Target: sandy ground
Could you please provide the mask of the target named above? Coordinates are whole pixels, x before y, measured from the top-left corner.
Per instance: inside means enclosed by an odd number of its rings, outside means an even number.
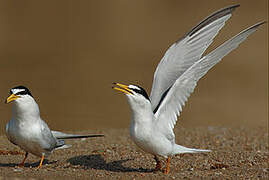
[[[115,129],[93,130],[80,133],[104,133],[106,138],[97,138],[89,140],[69,140],[68,143],[72,144],[72,148],[55,151],[49,158],[41,169],[37,170],[39,158],[31,155],[27,161],[25,168],[18,168],[17,164],[23,159],[23,155],[0,155],[0,179],[12,179],[15,177],[21,179],[29,178],[36,179],[69,179],[139,179],[143,178],[152,179],[161,179],[165,178],[172,179],[187,179],[200,178],[243,179],[247,178],[254,179],[266,179],[269,173],[268,162],[268,134],[266,128],[231,128],[209,127],[202,127],[193,129],[177,128],[175,131],[178,143],[188,147],[211,149],[212,153],[196,154],[188,154],[173,157],[170,165],[171,170],[168,176],[160,172],[152,172],[155,165],[152,155],[144,153],[136,147],[129,137],[128,129]],[[20,151],[20,149],[9,143],[5,136],[0,137],[1,150],[16,150]]]

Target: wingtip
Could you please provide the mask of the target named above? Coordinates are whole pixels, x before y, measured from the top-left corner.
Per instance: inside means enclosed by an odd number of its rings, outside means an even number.
[[[102,134],[96,134],[92,135],[89,135],[89,137],[104,137],[106,135]]]
[[[231,12],[235,10],[236,8],[240,7],[240,4],[234,4],[236,5],[231,5],[223,8],[218,11],[230,10]]]
[[[229,6],[232,8],[236,8],[240,7],[240,4],[237,4]]]
[[[218,11],[215,12],[215,14],[221,13],[219,14],[223,13],[224,15],[227,14],[231,14],[236,8],[240,7],[240,4],[234,4],[236,5],[231,5],[218,10]]]
[[[193,28],[192,29],[191,31],[187,33],[184,37],[187,36],[191,36],[201,29],[202,28],[213,22],[218,19],[232,13],[236,8],[240,7],[240,4],[234,4],[236,5],[231,5],[218,10],[207,17],[203,20],[197,25]]]
[[[267,23],[267,21],[262,21],[257,23],[253,26],[259,26]]]
[[[240,7],[240,4],[234,4],[236,5],[231,5],[223,8],[221,9],[220,9],[214,13],[212,14],[218,14],[219,13],[226,12],[226,14],[232,13],[236,8]]]
[[[247,31],[251,29],[256,29],[260,26],[268,22],[266,21],[263,21],[259,22],[251,26],[244,31]]]

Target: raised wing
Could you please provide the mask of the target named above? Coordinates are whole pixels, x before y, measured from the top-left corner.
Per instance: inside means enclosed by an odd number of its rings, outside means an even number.
[[[261,22],[254,25],[243,31],[229,40],[207,55],[205,56],[195,63],[188,69],[178,78],[174,84],[170,89],[161,104],[158,110],[155,114],[157,126],[170,136],[173,135],[173,129],[179,115],[182,110],[182,108],[190,95],[193,91],[199,79],[205,75],[211,68],[219,62],[222,58],[233,50],[251,34],[256,31],[259,26],[266,22]]]
[[[214,13],[205,19],[196,26],[188,33],[182,38],[171,46],[167,51],[157,67],[154,76],[152,88],[150,97],[152,106],[152,109],[155,113],[160,103],[161,97],[165,91],[172,86],[177,79],[191,66],[200,59],[202,55],[207,48],[212,42],[214,37],[218,34],[219,30],[223,27],[225,23],[231,16],[232,11],[240,5],[235,5],[220,10]]]

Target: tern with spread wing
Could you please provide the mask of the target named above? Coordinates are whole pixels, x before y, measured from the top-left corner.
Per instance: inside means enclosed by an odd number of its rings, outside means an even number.
[[[169,165],[170,157],[177,154],[186,153],[190,153],[209,152],[210,150],[197,149],[189,148],[176,144],[173,129],[179,115],[185,103],[190,95],[193,91],[199,79],[201,78],[226,55],[234,49],[251,34],[256,31],[259,26],[265,22],[258,23],[246,29],[229,40],[211,52],[204,56],[202,56],[205,51],[228,19],[230,18],[232,13],[240,5],[234,5],[220,10],[214,13],[205,19],[196,26],[182,38],[172,45],[167,51],[158,65],[154,75],[153,83],[150,98],[142,87],[135,85],[125,85],[115,82],[113,88],[124,93],[127,97],[128,102],[131,108],[132,117],[131,118],[130,135],[135,144],[146,152],[153,154],[157,164],[155,170],[161,170],[161,163],[157,156],[167,157],[167,164],[164,171],[167,175],[169,171]]]
[[[6,99],[6,103],[13,102],[12,109],[12,115],[11,120],[7,123],[6,128],[6,134],[9,140],[14,144],[18,146],[26,152],[23,161],[18,166],[24,166],[25,161],[29,153],[42,158],[38,167],[39,169],[42,165],[43,160],[51,154],[53,150],[71,147],[71,145],[65,145],[64,139],[86,138],[95,137],[103,137],[104,135],[100,134],[86,135],[82,135],[68,134],[57,131],[51,131],[45,121],[41,119],[38,105],[34,99],[29,89],[23,86],[18,86],[10,89],[10,96]]]

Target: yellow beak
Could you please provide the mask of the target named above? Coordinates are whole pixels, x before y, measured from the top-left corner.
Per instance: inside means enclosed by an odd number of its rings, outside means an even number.
[[[14,94],[12,94],[6,99],[6,103],[9,103],[17,99],[18,98],[20,97]]]
[[[133,94],[131,90],[129,89],[127,85],[122,84],[118,83],[112,83],[115,85],[119,87],[111,87],[114,89],[122,92],[126,94]]]

